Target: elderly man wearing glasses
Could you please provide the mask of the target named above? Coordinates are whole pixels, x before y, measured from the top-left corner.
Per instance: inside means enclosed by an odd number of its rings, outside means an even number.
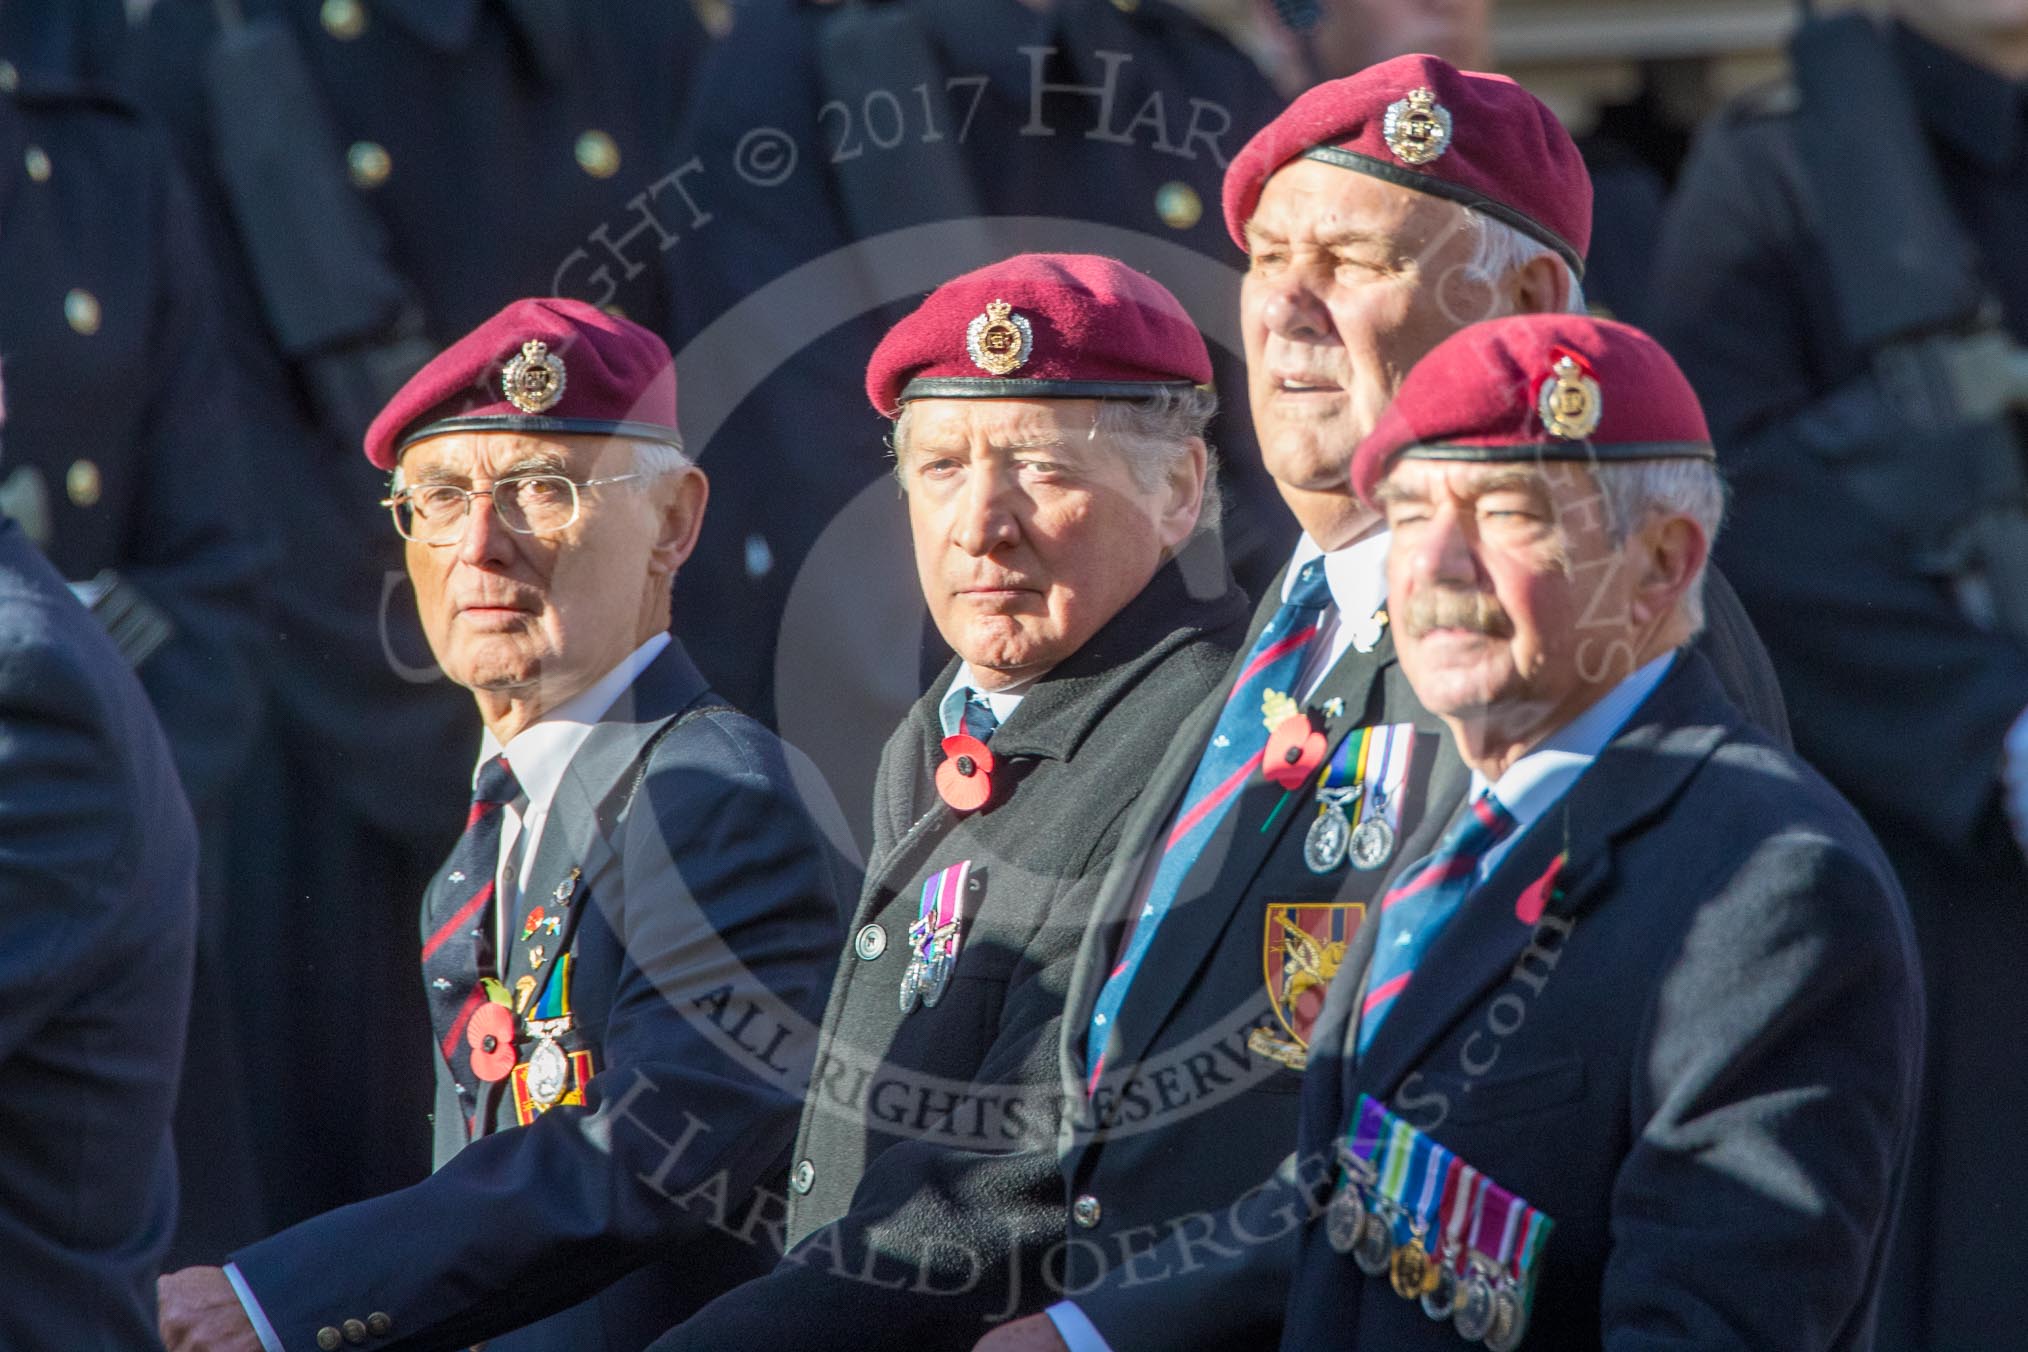
[[[485,728],[464,833],[423,899],[419,949],[435,1044],[437,1173],[420,1185],[314,1218],[234,1254],[225,1268],[190,1268],[161,1280],[160,1331],[169,1348],[288,1352],[345,1347],[535,1349],[640,1345],[717,1293],[766,1270],[775,1253],[740,1217],[761,1189],[778,1193],[838,942],[839,908],[854,886],[816,820],[829,805],[805,802],[779,741],[714,695],[667,629],[674,576],[697,542],[707,482],[681,451],[671,355],[650,332],[575,301],[531,300],[512,305],[418,372],[369,429],[367,457],[395,475],[389,500],[426,632],[444,673],[472,691]],[[332,1094],[373,1094],[332,1065]]]

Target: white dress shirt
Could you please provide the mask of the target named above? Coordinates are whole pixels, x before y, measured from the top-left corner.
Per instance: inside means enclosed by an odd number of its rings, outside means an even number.
[[[1482,858],[1474,881],[1483,882],[1520,837],[1560,799],[1607,746],[1666,675],[1675,656],[1673,650],[1639,668],[1575,718],[1517,760],[1491,786],[1493,797],[1516,818],[1516,828]],[[1113,1352],[1108,1343],[1074,1301],[1061,1301],[1045,1310],[1070,1352]],[[1474,770],[1467,801],[1489,787],[1484,777]],[[1307,561],[1303,552],[1306,536],[1290,573]],[[1349,555],[1370,543],[1369,539],[1341,553]],[[1336,575],[1329,575],[1335,599],[1339,596]],[[1327,571],[1337,556],[1327,556]]]
[[[939,719],[945,737],[953,735],[958,731],[963,708],[975,694],[988,704],[998,724],[1004,724],[1021,702],[1027,691],[1044,672],[1001,690],[986,692],[976,685],[974,673],[968,662],[963,660],[939,706]]]
[[[672,641],[668,632],[654,634],[603,678],[547,713],[502,745],[490,730],[485,731],[472,777],[475,789],[480,768],[504,751],[521,791],[521,796],[504,807],[495,896],[496,953],[508,952],[508,928],[520,914],[521,888],[527,866],[534,861],[546,820],[569,763],[619,697]],[[265,1352],[300,1352],[285,1347],[235,1264],[227,1263],[223,1269]]]

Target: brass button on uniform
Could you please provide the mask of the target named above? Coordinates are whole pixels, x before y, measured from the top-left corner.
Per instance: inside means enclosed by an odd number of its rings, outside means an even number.
[[[883,954],[887,945],[887,937],[883,929],[875,924],[868,924],[856,933],[854,945],[855,951],[860,959],[870,961],[877,959]]]
[[[363,190],[373,190],[382,185],[390,175],[392,166],[391,158],[385,148],[378,143],[370,141],[362,141],[351,145],[347,155],[348,174],[354,185]]]
[[[620,151],[612,137],[602,130],[592,129],[584,132],[577,138],[574,149],[576,161],[586,174],[599,179],[609,178],[617,172],[621,163]]]
[[[369,1315],[366,1324],[368,1333],[377,1338],[384,1338],[391,1332],[392,1324],[390,1316],[383,1312],[376,1312]]]
[[[66,296],[64,306],[66,320],[75,332],[84,336],[90,336],[97,333],[102,323],[102,310],[99,300],[91,291],[81,288],[69,290]]]
[[[29,145],[24,153],[24,162],[27,173],[33,182],[42,183],[48,181],[51,175],[52,163],[47,153],[39,145]]]
[[[334,1352],[342,1346],[342,1336],[337,1328],[332,1326],[327,1326],[320,1329],[316,1335],[316,1341],[319,1348],[324,1352]]]
[[[1122,13],[1132,13],[1139,8],[1139,0],[1112,0],[1114,7]]]
[[[363,1344],[367,1335],[366,1327],[363,1321],[355,1318],[344,1321],[342,1328],[342,1333],[346,1341],[355,1345]]]
[[[806,1158],[800,1161],[795,1167],[790,1180],[792,1188],[799,1194],[806,1195],[813,1189],[815,1177],[815,1167],[812,1161]]]
[[[0,93],[13,93],[18,90],[19,82],[18,68],[10,61],[0,59]]]
[[[1089,1194],[1078,1196],[1072,1207],[1072,1219],[1079,1227],[1088,1229],[1096,1227],[1099,1223],[1102,1215],[1102,1209],[1098,1199]]]
[[[89,459],[81,459],[73,463],[66,475],[66,492],[71,502],[77,507],[88,508],[95,506],[101,499],[103,486],[101,472],[95,462]]]
[[[1155,208],[1160,219],[1173,229],[1186,230],[1196,225],[1203,215],[1203,205],[1200,196],[1192,186],[1180,181],[1172,181],[1162,186],[1156,193]]]
[[[367,16],[363,5],[357,0],[325,0],[320,10],[320,19],[323,27],[330,36],[341,41],[352,41],[361,36],[367,28]]]

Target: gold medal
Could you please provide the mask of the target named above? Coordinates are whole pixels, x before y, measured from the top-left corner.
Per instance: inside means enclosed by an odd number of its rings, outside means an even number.
[[[1395,1250],[1390,1265],[1390,1282],[1397,1295],[1407,1300],[1419,1300],[1430,1287],[1434,1278],[1434,1267],[1419,1235],[1413,1235],[1408,1242]]]

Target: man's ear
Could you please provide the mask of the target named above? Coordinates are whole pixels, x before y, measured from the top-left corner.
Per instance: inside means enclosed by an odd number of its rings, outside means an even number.
[[[1702,527],[1693,518],[1680,513],[1656,514],[1636,532],[1629,542],[1635,574],[1629,613],[1637,625],[1645,630],[1673,614],[1696,578],[1703,572],[1708,556],[1709,542]]]
[[[1158,504],[1158,532],[1165,554],[1175,552],[1196,528],[1203,507],[1210,454],[1202,437],[1191,437],[1185,454],[1174,460],[1164,482]]]
[[[657,524],[657,534],[651,549],[651,561],[656,574],[673,577],[694,551],[700,534],[709,494],[708,479],[701,469],[693,465],[661,477],[661,481],[651,487]]]
[[[1509,273],[1506,282],[1510,312],[1518,315],[1560,313],[1567,311],[1570,300],[1571,275],[1559,259],[1547,253],[1540,253]]]

